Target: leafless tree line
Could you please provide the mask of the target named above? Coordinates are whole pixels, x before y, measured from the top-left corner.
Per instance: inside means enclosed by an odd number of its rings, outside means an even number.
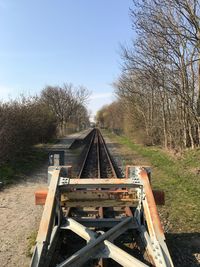
[[[62,87],[58,86],[48,86],[42,91],[41,96],[42,101],[49,109],[55,116],[58,123],[60,135],[64,135],[67,129],[70,125],[74,128],[79,129],[89,126],[89,115],[86,106],[90,93],[84,86],[75,87],[71,84],[64,84]]]
[[[119,99],[119,105],[123,107],[124,120],[123,129],[129,129],[128,132],[135,134],[143,138],[148,144],[160,144],[167,148],[178,148],[183,149],[189,147],[193,148],[200,146],[200,52],[200,2],[197,0],[138,0],[134,2],[134,8],[130,9],[131,15],[132,25],[137,36],[130,47],[122,47],[123,69],[119,78],[114,84],[116,93]]]

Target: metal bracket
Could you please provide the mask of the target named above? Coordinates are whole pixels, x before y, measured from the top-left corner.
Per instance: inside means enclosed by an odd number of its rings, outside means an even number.
[[[139,188],[136,189],[137,191],[138,198],[140,201],[139,200],[139,204],[138,208],[140,209],[142,204],[142,201],[145,196],[144,197],[143,184],[140,178],[140,173],[142,169],[142,167],[138,166],[129,166],[128,169],[128,177],[132,180],[133,184],[138,186]]]
[[[142,182],[141,182],[139,174],[140,174],[142,168],[137,166],[133,166],[129,167],[129,176],[132,180],[134,185],[135,184],[138,185],[142,185]]]
[[[59,186],[68,185],[70,181],[70,178],[64,177],[60,177],[59,184]]]
[[[49,154],[49,166],[59,166],[64,165],[65,160],[64,159],[64,154],[65,154],[63,150],[56,150],[58,151],[54,150],[56,151],[50,151]]]

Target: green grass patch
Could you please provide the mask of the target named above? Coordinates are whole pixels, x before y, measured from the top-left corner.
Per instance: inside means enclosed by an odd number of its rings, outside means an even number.
[[[185,151],[181,158],[176,158],[160,148],[156,147],[151,147],[133,143],[130,139],[124,136],[119,136],[106,132],[107,136],[117,142],[127,147],[140,157],[147,158],[152,167],[152,185],[154,189],[161,189],[165,191],[166,201],[165,206],[159,208],[164,215],[171,223],[171,231],[176,232],[199,232],[200,226],[200,176],[198,168],[200,169],[200,150],[193,150]]]
[[[40,149],[44,149],[56,144],[60,141],[59,140],[58,138],[53,138],[48,141],[49,142],[43,143],[39,143],[34,146],[36,148]]]
[[[35,246],[36,242],[37,235],[37,231],[33,231],[28,238],[28,244],[26,254],[27,257],[32,257],[33,253],[33,247]]]
[[[9,162],[5,164],[0,166],[0,182],[3,182],[4,185],[10,184],[17,181],[21,177],[29,173],[35,169],[39,166],[44,163],[45,160],[47,160],[47,152],[43,150],[39,149],[34,149],[29,151],[22,156],[18,157],[15,161]]]

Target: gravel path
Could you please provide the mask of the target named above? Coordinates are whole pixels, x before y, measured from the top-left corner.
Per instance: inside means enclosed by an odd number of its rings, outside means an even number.
[[[30,265],[31,258],[27,256],[28,248],[28,239],[31,234],[38,231],[43,209],[43,206],[35,206],[34,201],[34,192],[38,189],[47,188],[47,178],[48,164],[46,163],[35,172],[21,180],[20,182],[6,188],[0,192],[0,267],[26,267]],[[65,165],[73,165],[73,173],[77,172],[76,167],[78,155],[80,154],[79,149],[69,150],[67,145],[75,138],[83,138],[88,131],[83,131],[83,132],[68,136],[60,140],[58,144],[45,148],[49,150],[65,150]]]
[[[33,231],[37,231],[41,217],[43,208],[42,206],[35,206],[34,201],[34,192],[39,188],[43,188],[46,186],[47,176],[47,165],[45,165],[36,172],[27,177],[19,183],[11,186],[1,191],[0,192],[0,266],[2,267],[6,266],[7,267],[24,267],[29,266],[30,262],[30,258],[26,256],[27,252],[28,242],[28,238]]]

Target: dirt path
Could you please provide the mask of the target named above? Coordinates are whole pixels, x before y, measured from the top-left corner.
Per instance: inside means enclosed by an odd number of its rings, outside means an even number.
[[[0,266],[2,267],[6,266],[7,267],[25,267],[29,266],[30,262],[30,257],[27,257],[28,238],[33,231],[37,231],[41,217],[42,213],[43,207],[39,206],[35,206],[34,201],[34,191],[39,188],[42,188],[46,186],[47,176],[47,166],[46,164],[37,171],[29,176],[26,177],[25,180],[17,184],[11,186],[1,191],[0,192]]]

